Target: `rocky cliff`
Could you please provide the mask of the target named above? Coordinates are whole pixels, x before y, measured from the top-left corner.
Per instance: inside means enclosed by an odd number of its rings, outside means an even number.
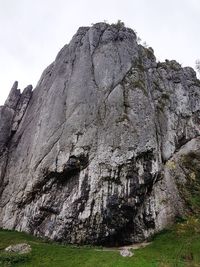
[[[126,28],[121,25],[109,25],[102,22],[90,27],[81,27],[68,45],[64,46],[52,64],[44,71],[34,91],[30,85],[21,94],[16,82],[4,106],[0,108],[0,227],[28,232],[55,240],[76,243],[115,244],[141,241],[174,221],[178,217],[193,212],[193,204],[189,205],[188,188],[192,187],[192,178],[197,184],[200,170],[190,167],[199,162],[200,132],[200,83],[191,67],[182,68],[176,61],[157,62],[152,49],[138,45],[136,35],[133,30]]]

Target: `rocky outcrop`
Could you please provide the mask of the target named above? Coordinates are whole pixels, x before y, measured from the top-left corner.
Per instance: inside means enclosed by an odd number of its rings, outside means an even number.
[[[174,221],[177,216],[181,216],[187,212],[186,203],[180,190],[180,180],[183,185],[186,180],[178,178],[170,168],[172,160],[178,161],[181,153],[190,150],[190,144],[199,144],[200,100],[200,82],[192,68],[183,68],[175,61],[167,61],[163,63],[157,63],[152,49],[138,45],[136,35],[133,30],[126,28],[121,25],[109,25],[102,22],[90,27],[80,28],[69,44],[63,47],[52,64],[44,72],[32,94],[30,85],[21,95],[15,83],[7,101],[0,111],[0,146],[2,153],[0,164],[1,185],[0,206],[0,227],[24,231],[56,240],[73,243],[120,244],[141,241]]]
[[[0,106],[0,123],[1,121],[0,128],[0,151],[1,151],[7,147],[11,138],[11,137],[16,131],[20,122],[21,122],[23,116],[25,112],[30,99],[32,94],[32,86],[30,85],[25,88],[22,94],[20,93],[20,89],[18,89],[18,82],[15,82],[6,101],[4,106]]]
[[[6,252],[12,253],[25,254],[31,252],[31,250],[32,250],[30,245],[26,243],[19,243],[21,244],[11,245],[6,248],[5,249]]]
[[[22,119],[24,115],[30,99],[32,94],[32,86],[30,85],[25,88],[22,94],[20,93],[20,89],[18,89],[18,82],[15,82],[5,103],[4,106],[0,106],[0,195],[4,189],[6,185],[4,183],[4,178],[6,171],[9,157],[10,147],[12,140],[13,135],[15,134]]]

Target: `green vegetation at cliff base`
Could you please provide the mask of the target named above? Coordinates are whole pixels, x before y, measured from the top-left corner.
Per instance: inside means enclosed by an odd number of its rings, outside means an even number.
[[[185,266],[189,267],[200,266],[200,220],[193,217],[185,221],[178,223],[172,228],[154,236],[152,243],[148,246],[134,251],[134,256],[130,257],[123,257],[120,255],[118,250],[114,251],[106,251],[102,248],[90,247],[83,247],[69,246],[53,243],[49,243],[35,237],[22,233],[11,231],[0,230],[0,266],[4,267],[11,266],[38,267],[42,266],[49,267],[117,267],[158,267]],[[31,245],[32,249],[31,253],[21,255],[6,253],[4,250],[7,246],[25,242]]]

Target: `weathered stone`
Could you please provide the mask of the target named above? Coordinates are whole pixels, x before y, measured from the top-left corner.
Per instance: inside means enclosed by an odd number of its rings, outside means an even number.
[[[133,252],[132,252],[128,249],[122,249],[124,250],[120,250],[120,255],[124,257],[132,257],[134,255]]]
[[[5,107],[6,106],[12,109],[15,109],[17,105],[20,98],[20,89],[18,89],[18,83],[19,82],[15,81],[12,87],[8,97],[5,103]]]
[[[6,248],[5,251],[8,252],[12,253],[25,254],[30,252],[31,250],[31,246],[29,244],[25,243],[19,243],[21,244],[12,245]]]
[[[191,67],[183,68],[175,61],[157,63],[152,50],[137,44],[135,32],[120,25],[109,25],[102,22],[90,27],[81,27],[68,45],[64,46],[52,64],[44,71],[38,84],[33,92],[30,86],[20,95],[15,84],[5,105],[0,108],[0,148],[2,152],[0,160],[0,227],[28,232],[60,241],[65,241],[70,243],[125,244],[141,241],[160,230],[186,212],[185,204],[175,178],[169,170],[168,165],[185,147],[193,142],[199,143],[200,101],[200,83]]]

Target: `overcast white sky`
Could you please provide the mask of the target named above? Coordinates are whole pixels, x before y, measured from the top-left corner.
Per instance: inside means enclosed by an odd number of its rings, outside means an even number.
[[[166,59],[175,59],[184,66],[195,66],[195,60],[200,58],[200,0],[81,0],[0,0],[0,104],[3,104],[14,81],[18,79],[20,88],[22,89],[29,84],[36,86],[42,72],[54,59],[56,55],[63,46],[68,43],[77,30],[79,26],[89,26],[94,23],[106,20],[110,23],[117,22],[118,19],[122,20],[126,26],[130,27],[136,30],[141,39],[154,49],[155,54],[158,60],[162,61]]]

